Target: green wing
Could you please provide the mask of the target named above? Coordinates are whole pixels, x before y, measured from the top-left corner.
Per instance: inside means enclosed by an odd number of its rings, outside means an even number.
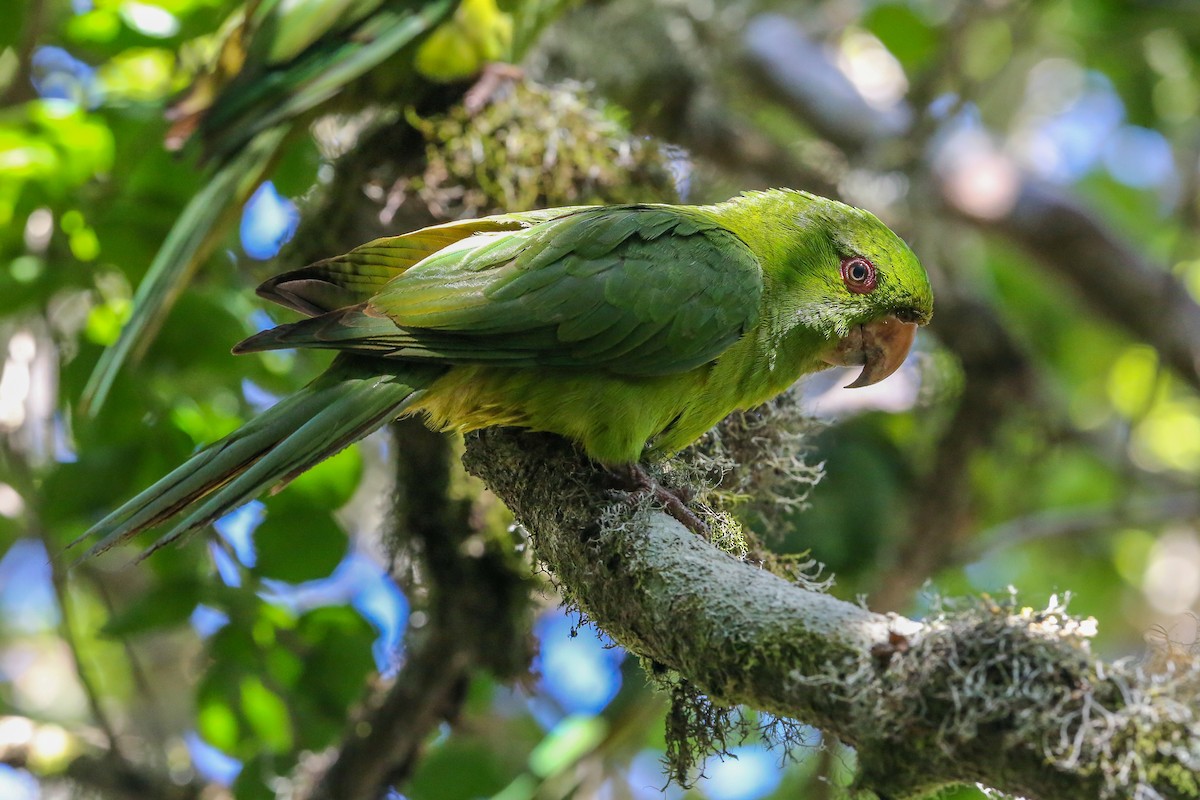
[[[314,316],[367,301],[383,289],[387,283],[427,257],[475,234],[522,230],[540,222],[585,208],[574,207],[507,214],[445,223],[400,235],[377,239],[355,248],[349,252],[267,279],[257,290],[260,296],[309,316]]]
[[[369,301],[259,334],[238,346],[238,352],[301,346],[355,351],[393,358],[458,363],[597,367],[629,376],[679,373],[714,359],[755,324],[762,290],[762,269],[747,245],[716,222],[691,209],[656,205],[576,209],[520,230],[478,233],[431,255],[388,281]]]

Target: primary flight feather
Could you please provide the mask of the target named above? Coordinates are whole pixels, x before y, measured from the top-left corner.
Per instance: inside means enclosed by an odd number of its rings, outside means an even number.
[[[749,193],[712,206],[640,205],[559,208],[455,222],[373,241],[342,255],[270,279],[259,294],[309,317],[253,336],[236,346],[235,353],[297,347],[334,349],[340,353],[324,375],[203,451],[102,520],[79,539],[100,538],[92,552],[101,552],[141,531],[182,515],[155,548],[208,523],[268,488],[293,477],[399,415],[421,413],[432,427],[465,431],[500,424],[558,433],[575,441],[595,460],[612,466],[668,455],[689,445],[730,412],[760,404],[786,389],[801,375],[835,364],[864,366],[853,387],[878,382],[898,369],[918,327],[932,317],[932,297],[926,273],[905,243],[870,213],[830,200],[788,189]]]

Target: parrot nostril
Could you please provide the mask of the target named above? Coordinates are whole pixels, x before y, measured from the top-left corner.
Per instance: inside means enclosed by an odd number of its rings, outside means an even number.
[[[914,308],[908,307],[896,309],[893,313],[896,318],[903,322],[910,323],[925,324],[928,320],[927,316]]]

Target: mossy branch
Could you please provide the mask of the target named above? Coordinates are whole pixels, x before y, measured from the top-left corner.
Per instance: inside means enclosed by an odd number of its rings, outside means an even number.
[[[714,548],[663,513],[635,509],[615,501],[606,473],[557,437],[494,428],[469,437],[464,464],[496,492],[531,533],[538,557],[549,567],[567,597],[624,647],[648,660],[654,670],[671,671],[720,705],[741,704],[808,723],[858,748],[861,786],[887,798],[917,797],[950,783],[976,782],[1031,798],[1194,798],[1200,796],[1196,775],[1200,765],[1200,668],[1183,658],[1168,677],[1149,677],[1134,665],[1106,664],[1089,654],[1088,623],[1070,618],[1056,602],[1043,612],[1018,609],[1014,601],[978,601],[959,611],[939,613],[922,623],[892,615],[882,615],[794,584]]]

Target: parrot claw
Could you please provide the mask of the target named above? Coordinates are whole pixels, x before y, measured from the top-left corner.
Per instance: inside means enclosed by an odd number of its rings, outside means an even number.
[[[638,464],[634,463],[621,468],[605,468],[627,494],[630,499],[648,495],[662,505],[664,511],[694,533],[706,538],[710,535],[710,528],[698,515],[687,506],[691,492],[685,489],[673,489],[664,486],[651,476]]]

